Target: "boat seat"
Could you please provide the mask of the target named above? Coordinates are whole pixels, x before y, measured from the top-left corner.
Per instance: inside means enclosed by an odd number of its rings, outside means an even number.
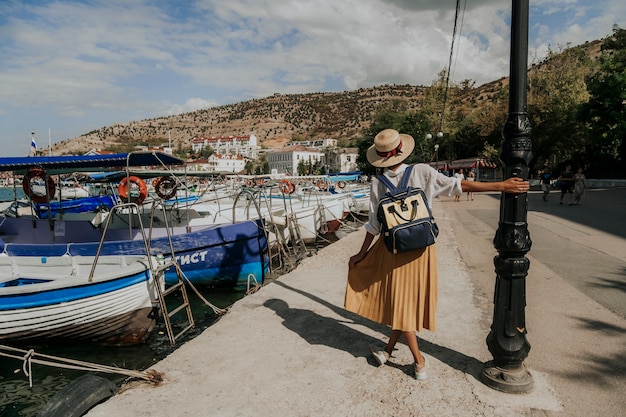
[[[13,280],[16,278],[12,260],[10,256],[5,253],[0,253],[0,288],[5,283]]]
[[[55,279],[69,279],[73,276],[74,268],[71,257],[68,255],[61,256],[12,256],[12,264],[15,277],[24,278]]]

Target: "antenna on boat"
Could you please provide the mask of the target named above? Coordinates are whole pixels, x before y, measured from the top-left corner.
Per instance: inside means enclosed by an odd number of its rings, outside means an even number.
[[[49,156],[52,156],[51,147],[51,130],[49,127]]]

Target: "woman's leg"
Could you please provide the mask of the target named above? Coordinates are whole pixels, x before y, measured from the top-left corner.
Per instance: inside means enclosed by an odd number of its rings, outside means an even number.
[[[389,340],[385,348],[385,350],[391,357],[394,348],[400,337],[402,333],[400,330],[392,330]]]
[[[413,331],[403,331],[402,334],[414,358],[415,362],[421,365],[425,365],[425,360],[419,349],[418,344],[416,333]]]

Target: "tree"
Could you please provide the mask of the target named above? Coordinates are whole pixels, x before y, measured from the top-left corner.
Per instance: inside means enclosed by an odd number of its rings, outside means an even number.
[[[586,125],[586,131],[590,138],[584,151],[587,160],[589,173],[594,174],[603,173],[608,176],[616,176],[623,177],[626,165],[626,31],[614,25],[613,36],[603,40],[602,53],[600,60],[601,67],[599,71],[591,76],[588,81],[590,98],[589,102],[582,107],[581,116]]]
[[[556,163],[570,159],[582,150],[586,139],[578,119],[579,107],[589,100],[585,79],[593,70],[593,66],[585,49],[581,47],[576,47],[555,51],[550,48],[546,59],[529,72],[528,116],[531,121],[534,162],[550,161]]]

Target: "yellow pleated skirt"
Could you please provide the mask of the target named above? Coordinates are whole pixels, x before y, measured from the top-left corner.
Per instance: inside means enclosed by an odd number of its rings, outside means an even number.
[[[436,249],[434,244],[426,248],[394,255],[387,250],[382,239],[378,239],[362,261],[349,270],[345,299],[345,309],[379,323],[389,325],[393,330],[410,331],[421,331],[425,329],[436,331],[437,280],[438,276]]]

